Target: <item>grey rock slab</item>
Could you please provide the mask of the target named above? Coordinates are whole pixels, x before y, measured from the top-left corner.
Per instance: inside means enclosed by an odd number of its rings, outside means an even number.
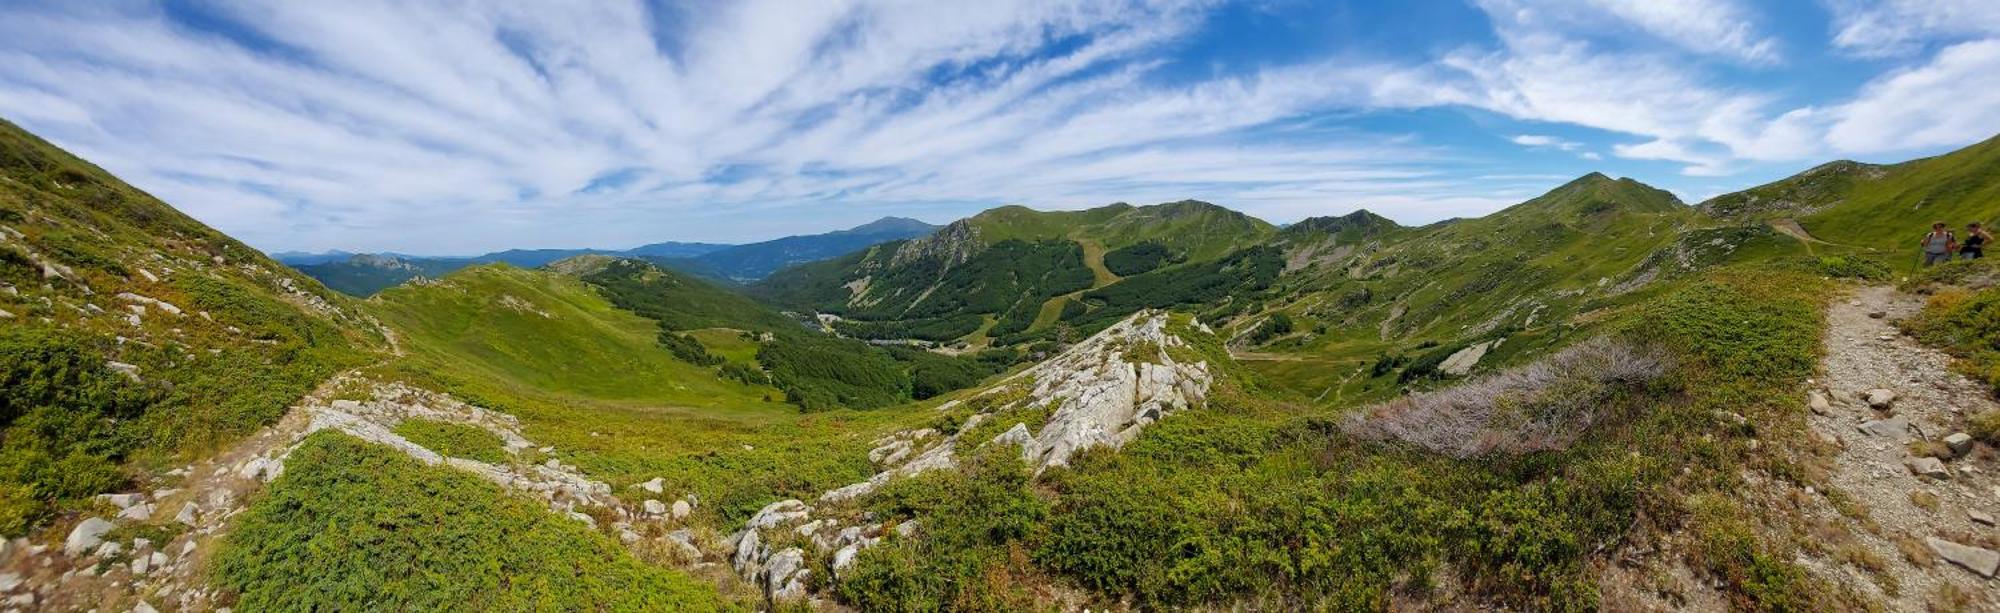
[[[2000,553],[1984,548],[1965,545],[1934,537],[1926,537],[1926,544],[1940,557],[1984,577],[1991,578],[2000,570]]]
[[[1912,474],[1924,477],[1928,477],[1942,480],[1949,479],[1950,473],[1942,461],[1932,457],[1914,457],[1905,460],[1905,464]]]
[[[81,555],[98,547],[103,541],[101,537],[115,527],[113,523],[102,518],[92,517],[81,522],[75,526],[65,540],[64,551],[71,556]]]
[[[1864,434],[1875,437],[1882,438],[1899,439],[1908,433],[1908,419],[1903,416],[1894,416],[1885,419],[1871,420],[1857,426],[1857,430]]]

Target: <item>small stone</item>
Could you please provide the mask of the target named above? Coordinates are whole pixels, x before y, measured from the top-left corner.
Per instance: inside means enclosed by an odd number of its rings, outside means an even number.
[[[1920,476],[1943,480],[1950,478],[1950,473],[1942,461],[1932,457],[1906,458],[1905,463],[1911,473]]]
[[[682,500],[677,500],[672,504],[671,511],[671,517],[676,520],[684,519],[691,514],[692,506],[684,499]]]
[[[664,489],[663,483],[664,479],[657,477],[649,481],[638,484],[639,488],[652,493],[657,494],[663,493]]]
[[[1813,413],[1821,415],[1829,414],[1832,408],[1829,399],[1819,391],[1815,390],[1809,393],[1808,404],[1809,408]]]
[[[1947,436],[1943,439],[1944,443],[1948,446],[1955,455],[1963,455],[1971,451],[1973,444],[1973,438],[1968,434],[1964,432],[1956,432]]]
[[[651,499],[647,499],[642,504],[646,513],[650,515],[661,515],[668,512],[667,506],[659,500]]]
[[[1978,523],[1991,526],[1995,524],[1996,519],[1991,513],[1978,509],[1967,509],[1966,513],[1969,519]]]
[[[1984,577],[1991,578],[1995,576],[1996,571],[2000,571],[2000,552],[1978,547],[1968,546],[1934,537],[1926,537],[1926,544],[1940,557]]]
[[[197,525],[197,509],[194,503],[190,502],[183,504],[181,511],[176,516],[174,521],[191,527]]]
[[[1865,395],[1865,399],[1871,408],[1881,410],[1890,408],[1897,398],[1897,394],[1892,390],[1884,388],[1877,388],[1868,391]]]
[[[19,573],[13,572],[0,573],[0,592],[11,592],[22,584],[23,579]]]
[[[1882,319],[1886,317],[1887,313],[1884,311],[1873,311],[1867,314],[1867,316],[1872,319]]]
[[[149,573],[151,569],[151,558],[147,556],[135,556],[130,563],[131,573],[136,576],[143,576]]]

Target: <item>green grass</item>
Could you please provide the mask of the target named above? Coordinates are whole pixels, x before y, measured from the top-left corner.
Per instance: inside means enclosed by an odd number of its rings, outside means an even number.
[[[11,230],[0,242],[0,280],[14,291],[0,293],[0,309],[14,315],[0,324],[0,387],[8,398],[0,426],[0,534],[19,535],[62,511],[84,507],[90,495],[129,487],[129,478],[174,466],[217,449],[277,419],[289,405],[332,374],[365,363],[380,340],[343,298],[106,173],[5,121],[0,121],[0,224]],[[180,317],[151,306],[136,326],[126,320],[125,291],[164,301],[183,309]],[[113,360],[137,367],[135,381],[106,367]],[[45,279],[42,263],[66,272]],[[306,300],[322,301],[325,310],[304,306]]]
[[[2000,286],[1976,290],[1954,289],[1939,292],[1931,297],[1923,310],[1915,317],[1901,323],[1902,327],[1926,343],[1941,347],[1959,358],[1956,366],[1963,373],[2000,391]]]
[[[412,442],[445,456],[469,459],[492,464],[505,464],[511,456],[506,452],[503,440],[497,435],[477,426],[462,423],[420,419],[407,419],[398,424],[393,431]]]
[[[657,323],[613,306],[598,290],[572,277],[495,265],[468,269],[444,278],[443,285],[395,287],[368,303],[371,311],[401,332],[408,355],[380,370],[383,376],[413,382],[522,419],[524,434],[539,445],[554,445],[557,457],[619,487],[663,476],[672,496],[692,493],[702,500],[700,521],[738,521],[768,502],[785,497],[804,497],[867,478],[873,470],[864,457],[872,439],[915,417],[907,409],[869,412],[842,410],[803,415],[776,388],[726,381],[709,369],[678,361],[656,343]],[[705,329],[693,333],[725,360],[753,359],[759,345],[727,330]],[[534,310],[501,305],[502,296],[510,296]]]
[[[236,521],[213,562],[214,581],[237,594],[236,607],[248,610],[723,610],[732,608],[712,588],[677,573],[641,563],[615,543],[584,526],[464,472],[424,465],[395,451],[325,431],[308,438],[290,457],[287,470]]]

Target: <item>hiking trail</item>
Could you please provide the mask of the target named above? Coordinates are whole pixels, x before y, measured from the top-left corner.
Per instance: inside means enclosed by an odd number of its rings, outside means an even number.
[[[1999,454],[1989,447],[1953,436],[1967,430],[1967,417],[2000,409],[1987,388],[1949,370],[1953,358],[1899,333],[1893,322],[1917,314],[1924,299],[1886,287],[1864,287],[1828,306],[1820,378],[1812,381],[1809,422],[1821,447],[1833,449],[1827,480],[1833,491],[1817,497],[1805,512],[1816,519],[1850,528],[1856,543],[1873,554],[1876,564],[1841,564],[1835,558],[1858,556],[1827,543],[1836,552],[1826,559],[1802,557],[1801,561],[1822,577],[1837,578],[1899,610],[1924,610],[1951,590],[1971,599],[1970,609],[2000,610],[2000,583],[1991,578],[2000,564],[2000,529],[1993,525],[2000,508]],[[1944,462],[1917,453],[1955,448]],[[1893,580],[1878,578],[1859,567],[1872,566]],[[1849,503],[1847,515],[1835,508],[1842,497]],[[1887,403],[1881,389],[1894,394]]]

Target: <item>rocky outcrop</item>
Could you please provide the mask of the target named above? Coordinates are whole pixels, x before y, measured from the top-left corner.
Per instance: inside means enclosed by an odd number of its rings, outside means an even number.
[[[925,238],[908,241],[898,248],[889,261],[889,267],[899,267],[922,261],[937,261],[940,265],[939,273],[968,260],[979,252],[983,246],[979,239],[979,230],[968,221],[960,220],[947,225]]]
[[[1066,464],[1078,452],[1093,447],[1123,447],[1149,425],[1177,412],[1204,404],[1213,384],[1213,367],[1179,335],[1166,313],[1146,312],[1132,316],[1044,362],[982,391],[937,407],[939,413],[960,416],[956,430],[948,433],[928,428],[898,432],[878,440],[868,458],[882,469],[870,479],[826,492],[813,505],[797,500],[776,501],[760,510],[731,538],[733,567],[775,602],[804,597],[809,571],[797,561],[821,555],[836,576],[864,550],[889,538],[906,538],[918,534],[914,522],[891,524],[864,512],[856,522],[849,503],[894,479],[933,470],[957,468],[961,454],[990,446],[1018,447],[1023,460],[1037,471]],[[805,545],[775,550],[770,544],[783,529],[796,533],[781,538]],[[1196,322],[1186,329],[1213,334]]]

